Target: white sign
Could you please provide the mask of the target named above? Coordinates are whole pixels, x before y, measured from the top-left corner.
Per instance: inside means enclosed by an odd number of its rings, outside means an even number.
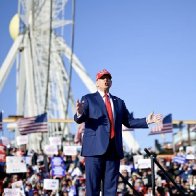
[[[22,188],[23,187],[23,183],[20,179],[20,181],[15,181],[17,182],[12,183],[12,188]]]
[[[6,159],[6,173],[23,173],[27,171],[27,169],[25,161],[23,158],[24,157],[14,156],[7,156]]]
[[[6,137],[1,136],[3,137],[1,137],[2,143],[3,145],[8,146],[10,143],[9,139]]]
[[[57,179],[44,179],[44,189],[47,190],[58,190],[59,188],[59,180]]]
[[[187,156],[186,154],[186,159],[189,160],[195,160],[195,155],[193,154],[188,154]]]
[[[138,162],[138,168],[140,169],[144,169],[151,168],[151,159],[139,159]]]
[[[24,158],[26,165],[32,165],[32,157],[30,156],[26,156],[22,157]]]
[[[8,188],[4,188],[4,196],[20,196],[20,189],[18,188],[14,188],[12,189]]]
[[[131,166],[129,165],[120,165],[120,172],[127,171],[129,174],[131,171]]]
[[[51,145],[57,145],[61,146],[61,137],[59,136],[55,136],[53,137],[49,137],[50,146]]]
[[[195,152],[195,147],[193,146],[187,146],[186,149],[186,154],[194,154]]]
[[[16,141],[17,145],[21,145],[28,144],[28,135],[24,135],[22,136],[18,136],[16,137]]]
[[[135,168],[138,168],[138,161],[139,159],[143,159],[144,158],[143,155],[135,155],[133,156],[134,164]]]
[[[77,155],[78,154],[78,150],[82,149],[81,148],[81,146],[63,146],[63,154],[68,156]]]
[[[58,149],[56,145],[46,145],[45,144],[44,149],[45,154],[51,156],[56,154],[57,156],[58,152]]]

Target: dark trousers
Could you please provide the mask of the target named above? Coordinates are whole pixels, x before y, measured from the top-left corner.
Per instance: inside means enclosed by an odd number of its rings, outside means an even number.
[[[102,181],[102,191],[103,191],[102,195],[107,196],[116,196],[117,190],[118,180],[119,174],[120,160],[116,152],[114,141],[114,140],[115,139],[111,140],[106,153],[103,155],[87,157],[85,157],[85,163],[86,183],[86,195],[89,196],[98,196],[100,195],[101,183]]]

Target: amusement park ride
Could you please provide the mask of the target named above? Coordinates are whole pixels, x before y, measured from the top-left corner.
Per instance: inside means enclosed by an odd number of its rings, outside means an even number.
[[[61,135],[67,134],[69,130],[69,126],[66,119],[69,118],[68,108],[74,108],[74,100],[71,87],[70,74],[69,67],[73,68],[89,91],[92,92],[96,91],[95,85],[87,73],[84,67],[79,60],[76,55],[71,52],[73,48],[66,43],[64,32],[65,26],[70,25],[74,27],[74,17],[70,20],[65,19],[66,6],[73,9],[72,16],[74,16],[74,1],[60,0],[50,0],[46,1],[42,0],[32,0],[28,1],[24,0],[19,0],[18,5],[18,14],[14,16],[10,24],[10,33],[15,40],[2,65],[0,71],[0,89],[2,89],[6,81],[6,79],[14,63],[16,64],[16,74],[17,81],[16,88],[17,110],[17,115],[26,117],[31,116],[35,116],[42,113],[47,112],[49,123],[49,136],[59,131],[59,125],[61,128]],[[32,148],[38,148],[37,143],[38,134],[31,134],[30,143],[36,145]],[[75,28],[71,28],[72,33]]]
[[[48,136],[57,134],[63,136],[69,133],[70,126],[68,122],[72,122],[69,108],[73,110],[74,108],[74,99],[71,86],[71,71],[72,67],[89,91],[90,92],[95,92],[96,88],[94,83],[87,73],[85,68],[77,57],[73,52],[74,13],[74,1],[64,0],[28,0],[18,0],[18,13],[15,15],[10,24],[10,33],[14,40],[14,42],[7,55],[0,69],[0,90],[2,90],[11,69],[13,65],[16,65],[16,76],[17,80],[16,87],[17,111],[17,115],[16,117],[4,119],[4,122],[12,122],[16,121],[18,116],[34,116],[42,113],[47,112],[48,116],[49,128],[48,134],[44,133],[43,138],[46,142]],[[29,142],[32,148],[37,149],[39,148],[39,141],[42,136],[38,133],[30,135],[30,142]],[[68,25],[72,27],[70,31],[71,37],[71,44],[69,46],[65,37],[65,29]],[[172,124],[177,124],[184,123],[189,125],[192,124],[196,124],[196,121],[180,121],[174,120]],[[70,20],[65,19],[66,7],[72,10],[72,16]],[[189,144],[190,142],[190,133],[189,135]],[[61,128],[59,133],[59,125]]]

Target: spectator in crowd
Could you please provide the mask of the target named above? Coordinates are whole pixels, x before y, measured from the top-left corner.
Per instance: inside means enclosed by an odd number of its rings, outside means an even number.
[[[51,167],[49,171],[45,170],[45,164],[43,164],[43,159],[39,158],[45,155],[42,153],[37,153],[38,157],[37,161],[33,164],[27,165],[27,172],[23,173],[6,173],[6,167],[1,167],[0,180],[0,195],[4,195],[3,192],[6,187],[12,189],[13,183],[18,183],[16,182],[22,181],[22,185],[21,190],[25,196],[59,196],[63,195],[74,196],[86,196],[86,184],[85,186],[86,177],[84,172],[85,164],[84,160],[80,156],[79,154],[72,156],[66,156],[61,153],[57,154],[62,157],[64,162],[67,166],[66,171],[64,176],[57,178],[59,181],[59,189],[54,191],[50,190],[46,190],[44,187],[44,179],[54,179],[50,172]],[[180,188],[188,193],[188,195],[196,195],[196,159],[188,159],[183,163],[177,163],[173,161],[173,159],[167,160],[163,158],[160,162],[168,174],[171,172],[171,175]],[[137,190],[140,195],[148,196],[152,196],[152,185],[151,178],[152,173],[150,168],[142,169],[137,168],[134,164],[134,155],[127,153],[125,159],[121,161],[122,168],[121,172],[127,181],[133,185],[135,190]],[[155,177],[156,175],[155,188],[156,196],[160,195],[166,196],[179,195],[179,193],[175,186],[164,177],[160,170],[156,170]],[[118,183],[117,196],[130,196],[134,195],[133,190],[119,178]],[[15,156],[15,153],[18,149],[14,147],[7,151],[7,156]],[[51,163],[51,157],[47,157],[46,161],[49,166]],[[75,169],[81,171],[72,173]],[[166,162],[169,162],[168,166],[166,166]],[[33,152],[32,154],[29,156],[33,156]]]

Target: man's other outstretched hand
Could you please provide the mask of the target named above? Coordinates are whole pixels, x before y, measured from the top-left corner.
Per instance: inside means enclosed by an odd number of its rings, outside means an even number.
[[[77,100],[76,105],[76,112],[79,117],[83,112],[84,110],[84,101],[80,102],[81,101]]]

